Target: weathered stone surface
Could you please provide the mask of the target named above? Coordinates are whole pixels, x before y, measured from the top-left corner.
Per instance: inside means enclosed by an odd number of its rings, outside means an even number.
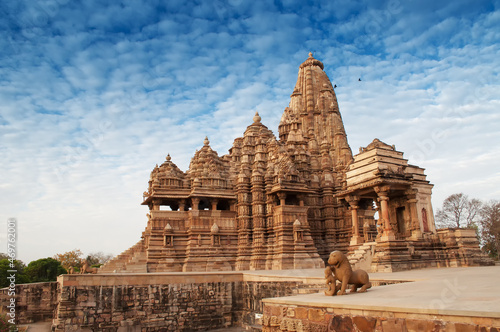
[[[371,332],[375,331],[375,327],[378,320],[372,317],[354,316],[352,319],[353,325],[361,332]],[[429,331],[427,330],[419,330],[422,331]]]
[[[406,320],[404,319],[399,319],[385,318],[387,319],[382,319],[380,322],[381,328],[382,326],[382,331],[387,332],[407,332],[406,324]]]
[[[330,322],[328,327],[328,331],[343,332],[349,332],[354,331],[354,327],[352,318],[349,316],[333,316]]]
[[[58,287],[57,282],[46,282],[44,283],[22,284],[16,285],[15,294],[16,292],[16,322],[19,324],[24,324],[47,320],[51,319],[58,302]],[[4,313],[4,311],[11,298],[8,294],[9,292],[9,288],[0,289],[0,313]]]
[[[239,282],[231,273],[227,275],[226,281],[219,275],[211,275],[193,274],[183,283],[169,275],[155,275],[155,278],[147,278],[143,275],[103,276],[112,279],[109,285],[98,285],[100,275],[67,275],[59,277],[60,291],[59,297],[64,300],[59,302],[55,311],[54,326],[68,330],[73,326],[98,330],[105,328],[114,329],[125,326],[133,332],[138,326],[148,330],[189,331],[215,329],[244,324],[249,326],[256,325],[255,314],[265,312],[267,318],[263,320],[264,325],[273,326],[281,326],[284,317],[294,322],[285,321],[286,326],[296,329],[297,324],[293,318],[286,316],[295,310],[285,306],[281,306],[264,309],[262,305],[262,298],[279,297],[301,293],[316,293],[322,288],[322,284],[306,284],[301,281],[243,281],[241,273]],[[169,279],[177,283],[151,283],[147,281],[163,282]],[[74,282],[67,287],[68,279]]]
[[[444,323],[440,321],[430,320],[407,320],[406,325],[408,332],[415,332],[424,331],[435,332],[442,331],[444,328]]]

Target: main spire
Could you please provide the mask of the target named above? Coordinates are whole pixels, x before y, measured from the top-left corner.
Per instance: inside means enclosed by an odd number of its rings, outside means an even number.
[[[340,163],[345,164],[352,159],[352,153],[348,145],[347,140],[336,97],[334,90],[329,78],[324,71],[324,66],[322,62],[314,58],[311,52],[309,57],[299,66],[298,78],[293,92],[291,96],[291,100],[288,108],[286,108],[282,117],[279,128],[279,135],[281,140],[286,140],[291,129],[297,127],[301,130],[303,134],[316,144],[327,144],[331,150],[334,149],[335,160],[334,164]]]

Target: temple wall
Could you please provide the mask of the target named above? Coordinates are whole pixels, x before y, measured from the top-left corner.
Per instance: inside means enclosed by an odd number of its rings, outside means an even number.
[[[255,324],[255,313],[262,313],[261,299],[265,298],[318,292],[325,285],[321,277],[310,280],[298,278],[269,278],[229,272],[227,273],[193,273],[98,275],[61,275],[58,280],[61,288],[60,300],[57,309],[54,325],[57,331],[89,331],[93,329],[111,331],[154,331],[161,327],[171,331],[190,331],[222,328],[231,326],[250,325]]]
[[[264,301],[263,332],[302,331],[336,331],[340,332],[361,331],[367,332],[384,331],[480,331],[498,331],[493,326],[500,326],[500,320],[496,319],[450,315],[396,312],[385,310],[372,310],[362,309],[318,307],[311,305],[289,305],[285,303],[277,304]]]
[[[53,319],[52,318],[58,302],[57,296],[58,286],[57,282],[46,282],[42,283],[22,284],[16,285],[16,312],[15,321],[19,324],[23,324]],[[8,294],[8,288],[0,289],[0,313],[8,313],[6,306],[9,302],[11,297]]]

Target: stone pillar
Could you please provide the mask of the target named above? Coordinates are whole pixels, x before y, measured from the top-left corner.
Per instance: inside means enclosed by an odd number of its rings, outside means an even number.
[[[237,201],[235,200],[230,200],[230,211],[236,211],[236,207]]]
[[[185,211],[185,199],[181,199],[180,201],[179,199],[179,211]]]
[[[359,224],[358,211],[359,207],[358,205],[359,201],[359,197],[357,196],[347,196],[346,199],[350,206],[351,215],[352,219],[352,236],[351,238],[350,245],[357,245],[363,243],[363,240],[359,234]]]
[[[211,206],[211,210],[213,211],[217,210],[218,199],[212,199],[210,200]]]
[[[411,234],[412,232],[411,238],[416,239],[422,238],[422,233],[420,223],[418,218],[417,209],[417,204],[416,193],[411,192],[407,196],[409,199],[408,198],[407,202],[409,206],[410,212]]]
[[[197,211],[198,209],[199,204],[200,200],[199,198],[191,198],[192,208],[192,210]]]
[[[299,202],[299,206],[304,206],[304,200],[305,198],[304,194],[299,194],[298,196]]]
[[[277,194],[277,195],[280,201],[280,205],[282,206],[286,205],[286,193],[280,192],[278,193]]]
[[[388,195],[389,187],[376,187],[375,189],[377,193],[380,204],[380,217],[384,222],[384,231],[381,237],[380,236],[380,241],[388,241],[395,240],[395,235],[390,223],[388,203],[389,199]]]
[[[238,176],[238,182],[236,186],[237,194],[237,198],[238,232],[238,252],[235,270],[248,270],[250,266],[250,261],[252,249],[252,243],[249,241],[252,234],[252,230],[250,227],[251,215],[250,210],[251,202],[250,179],[242,170]]]

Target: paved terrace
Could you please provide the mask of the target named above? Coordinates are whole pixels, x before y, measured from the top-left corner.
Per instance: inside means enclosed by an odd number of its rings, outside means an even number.
[[[278,298],[264,300],[265,303],[357,310],[367,310],[430,315],[442,315],[488,319],[495,326],[500,323],[500,266],[491,266],[489,267],[443,268],[415,270],[389,273],[369,273],[372,281],[405,282],[376,287],[373,287],[363,294],[348,294],[344,296],[335,296],[327,297],[323,294],[312,294]],[[324,270],[294,270],[292,271],[266,271],[244,272],[248,274],[258,276],[286,278],[290,277],[321,278]]]
[[[363,294],[351,294],[327,297],[322,293],[268,299],[264,299],[264,303],[304,306],[320,308],[357,311],[365,313],[371,311],[432,316],[453,316],[459,319],[467,317],[470,322],[479,319],[493,326],[500,326],[500,266],[488,267],[446,268],[425,269],[388,273],[370,273],[370,278],[373,284],[388,284],[383,286],[373,287]],[[324,269],[309,269],[307,270],[275,270],[253,271],[167,273],[126,273],[87,275],[66,275],[59,280],[66,286],[73,285],[73,279],[86,281],[90,284],[113,285],[116,281],[120,284],[166,283],[185,282],[211,282],[219,280],[232,281],[301,281],[305,283],[316,284],[324,282]],[[49,331],[45,325],[36,330],[37,324],[30,325],[30,331]]]

